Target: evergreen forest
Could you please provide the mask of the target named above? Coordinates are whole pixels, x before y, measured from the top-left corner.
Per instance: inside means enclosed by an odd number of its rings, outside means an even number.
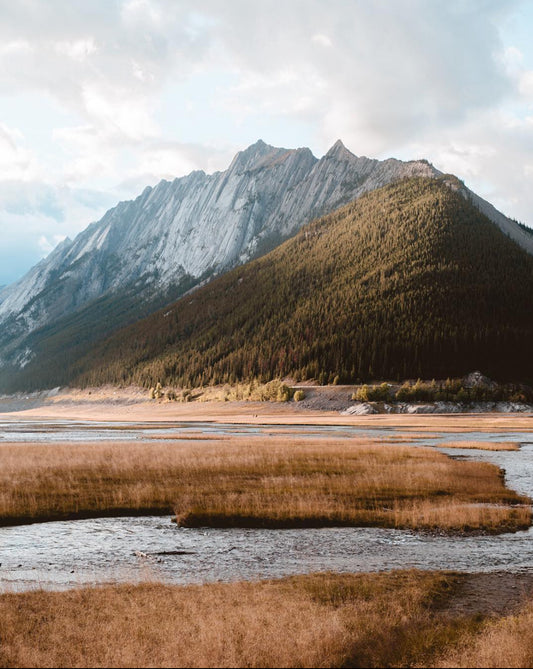
[[[149,317],[116,333],[70,369],[71,382],[77,385],[99,385],[104,383],[196,387],[202,385],[290,377],[296,382],[313,378],[319,383],[363,383],[378,379],[435,378],[458,377],[476,369],[499,381],[528,382],[533,381],[533,258],[507,237],[464,196],[457,178],[446,176],[439,179],[420,178],[404,180],[369,193],[341,209],[302,228],[297,235],[266,255],[223,275]]]

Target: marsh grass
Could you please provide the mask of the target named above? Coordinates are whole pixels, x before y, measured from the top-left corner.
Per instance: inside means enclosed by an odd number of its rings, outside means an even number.
[[[456,441],[454,442],[443,442],[438,444],[437,447],[448,448],[473,449],[495,451],[516,451],[520,450],[519,444],[512,442],[502,442],[480,441]]]
[[[2,629],[0,667],[270,667],[411,666],[415,661],[426,662],[450,643],[455,643],[468,630],[476,630],[476,623],[468,620],[448,620],[432,615],[432,603],[454,589],[453,575],[412,571],[369,575],[344,575],[320,574],[288,578],[278,581],[179,587],[154,584],[134,586],[113,586],[62,592],[36,592],[0,595],[0,618]]]
[[[496,620],[487,621],[479,634],[470,634],[463,639],[458,648],[454,648],[439,657],[431,666],[438,667],[507,667],[528,668],[533,666],[533,602],[530,601],[516,614]]]
[[[0,523],[7,524],[64,518],[173,512],[181,525],[198,526],[304,527],[309,526],[376,526],[455,531],[501,531],[528,527],[532,518],[527,499],[505,488],[501,471],[492,464],[454,460],[430,448],[367,445],[363,443],[322,439],[305,441],[258,437],[212,442],[117,443],[34,445],[28,444],[0,445]]]

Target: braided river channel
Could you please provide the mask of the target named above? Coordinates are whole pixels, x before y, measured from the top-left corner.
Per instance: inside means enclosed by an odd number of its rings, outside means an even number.
[[[259,579],[321,571],[348,572],[389,570],[398,568],[445,569],[473,572],[509,571],[516,572],[533,572],[533,530],[486,536],[438,536],[410,531],[375,528],[271,529],[240,529],[180,528],[167,516],[106,518],[55,522],[0,528],[0,591],[17,591],[37,588],[60,589],[111,582],[136,582],[149,580],[177,584]],[[154,436],[200,434],[276,434],[280,426],[201,423],[163,423],[151,424],[8,420],[0,421],[0,441],[48,444],[69,441],[74,449],[77,442],[120,440],[150,441]],[[503,469],[507,486],[533,498],[533,433],[505,431],[431,434],[417,433],[416,445],[438,445],[440,450],[452,456],[494,463]],[[403,431],[390,428],[376,428],[296,425],[283,427],[283,432],[292,438],[319,437],[346,438],[392,436]],[[468,449],[446,449],[446,441],[512,441],[521,445],[518,451],[487,451]]]

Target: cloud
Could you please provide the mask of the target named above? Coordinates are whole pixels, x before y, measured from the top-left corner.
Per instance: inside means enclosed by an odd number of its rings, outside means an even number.
[[[325,35],[321,34],[316,34],[312,36],[311,41],[323,47],[331,47],[332,43],[329,37]]]
[[[0,123],[0,178],[19,179],[33,179],[40,170],[37,159],[33,152],[24,145],[24,138],[19,130],[8,127],[4,124]]]
[[[185,82],[216,68],[233,75],[234,85],[207,93],[206,105],[211,105],[215,125],[217,112],[232,115],[236,123],[262,115],[291,117],[307,122],[315,131],[314,143],[324,151],[339,135],[357,152],[378,156],[418,137],[466,121],[471,114],[496,106],[512,93],[514,83],[504,63],[519,60],[519,51],[502,44],[498,24],[520,4],[513,0],[503,4],[497,0],[430,2],[423,0],[368,1],[323,0],[263,0],[251,3],[247,0],[198,0],[194,5],[180,0],[99,0],[78,4],[67,0],[15,3],[1,1],[0,60],[0,89],[12,93],[21,88],[40,89],[80,116],[78,127],[89,128],[95,153],[102,144],[117,151],[133,142],[140,146],[154,138],[187,142],[177,128],[160,127],[155,119],[158,99],[169,83]],[[70,138],[79,149],[75,128],[65,128],[55,135],[65,144]],[[81,179],[90,173],[83,161],[79,162]],[[527,78],[522,83],[523,91],[530,90]]]
[[[39,88],[78,111],[89,123],[134,136],[153,129],[148,101],[170,81],[187,80],[200,70],[221,65],[240,79],[234,91],[236,105],[241,104],[243,87],[250,91],[250,113],[264,109],[273,92],[285,92],[279,82],[288,71],[314,102],[316,122],[326,136],[338,136],[337,124],[347,108],[351,112],[343,124],[366,144],[383,144],[410,135],[414,129],[462,119],[472,110],[495,104],[509,92],[508,78],[496,54],[504,51],[496,24],[518,4],[511,0],[502,5],[498,0],[431,2],[424,0],[369,1],[321,0],[263,0],[251,3],[247,0],[200,0],[193,4],[176,0],[94,0],[90,3],[73,3],[69,0],[16,3],[2,1],[0,32],[2,74],[0,87],[11,92],[21,87]],[[279,113],[291,113],[291,107],[283,105]],[[292,113],[302,112],[296,104]]]
[[[37,87],[83,111],[84,106],[81,83],[105,82],[120,85],[123,89],[137,92],[162,85],[168,76],[175,77],[182,71],[186,76],[191,65],[198,61],[210,44],[205,35],[207,24],[201,31],[191,28],[196,22],[189,3],[181,2],[157,2],[93,0],[89,3],[73,3],[69,0],[49,0],[45,3],[34,1],[13,3],[1,0],[2,21],[0,27],[1,48],[0,58],[11,58],[11,67],[2,74],[0,85],[12,92],[14,88]],[[139,78],[139,69],[152,75]]]
[[[255,78],[257,83],[249,100],[258,110],[279,101],[284,114],[290,109],[283,98],[272,96],[272,90],[283,71],[289,69],[312,102],[316,126],[325,145],[342,135],[355,148],[374,155],[411,138],[417,133],[437,130],[442,126],[463,121],[473,111],[492,107],[509,95],[511,84],[502,64],[495,56],[503,49],[496,23],[502,13],[501,3],[452,1],[444,3],[431,3],[424,0],[405,2],[324,2],[309,0],[280,3],[249,3],[238,1],[223,4],[219,12],[221,38],[240,70],[242,80]],[[235,86],[235,108],[241,106],[242,86]],[[292,111],[297,115],[302,109],[294,104]]]
[[[519,91],[524,97],[526,101],[529,105],[533,106],[533,70],[527,70],[520,73],[519,84]]]
[[[0,285],[13,282],[22,275],[23,271],[29,268],[47,254],[61,241],[67,236],[73,236],[82,230],[90,223],[100,218],[106,210],[116,203],[116,196],[96,191],[53,186],[40,182],[0,180]]]
[[[30,227],[36,250],[41,236],[45,246],[100,212],[100,204],[82,205],[79,193],[108,191],[101,202],[135,195],[146,185],[200,168],[208,172],[226,167],[233,153],[259,137],[270,143],[286,146],[308,145],[320,156],[339,136],[354,153],[376,157],[427,158],[442,170],[456,172],[509,213],[533,224],[533,195],[530,191],[533,117],[533,63],[528,49],[505,38],[503,26],[528,4],[517,0],[450,0],[441,3],[424,0],[285,0],[227,0],[96,0],[74,3],[70,0],[0,0],[0,98],[14,100],[31,95],[59,111],[45,118],[41,108],[8,119],[0,113],[0,216],[19,216],[17,225]],[[12,198],[26,199],[26,215],[9,209],[6,183],[23,183],[54,192],[55,214],[40,196],[16,187]]]
[[[410,155],[431,155],[435,165],[444,171],[454,173],[460,176],[468,186],[488,200],[504,213],[533,226],[533,199],[531,191],[531,175],[533,171],[533,123],[526,119],[519,120],[501,111],[487,111],[486,113],[477,115],[461,126],[441,131],[437,136],[425,138],[420,144],[411,143]]]

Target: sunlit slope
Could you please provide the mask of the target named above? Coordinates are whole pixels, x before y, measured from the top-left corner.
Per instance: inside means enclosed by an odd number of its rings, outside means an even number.
[[[455,188],[461,186],[452,176],[439,179],[420,178],[405,180],[370,193],[338,211],[302,228],[298,235],[265,256],[224,275],[154,315],[117,333],[83,360],[72,381],[85,384],[128,382],[151,385],[157,382],[184,386],[291,375],[296,380],[314,378],[326,383],[338,376],[340,382],[385,378],[400,379],[411,377],[440,378],[464,374],[476,368],[500,380],[533,380],[533,257],[520,248]]]

